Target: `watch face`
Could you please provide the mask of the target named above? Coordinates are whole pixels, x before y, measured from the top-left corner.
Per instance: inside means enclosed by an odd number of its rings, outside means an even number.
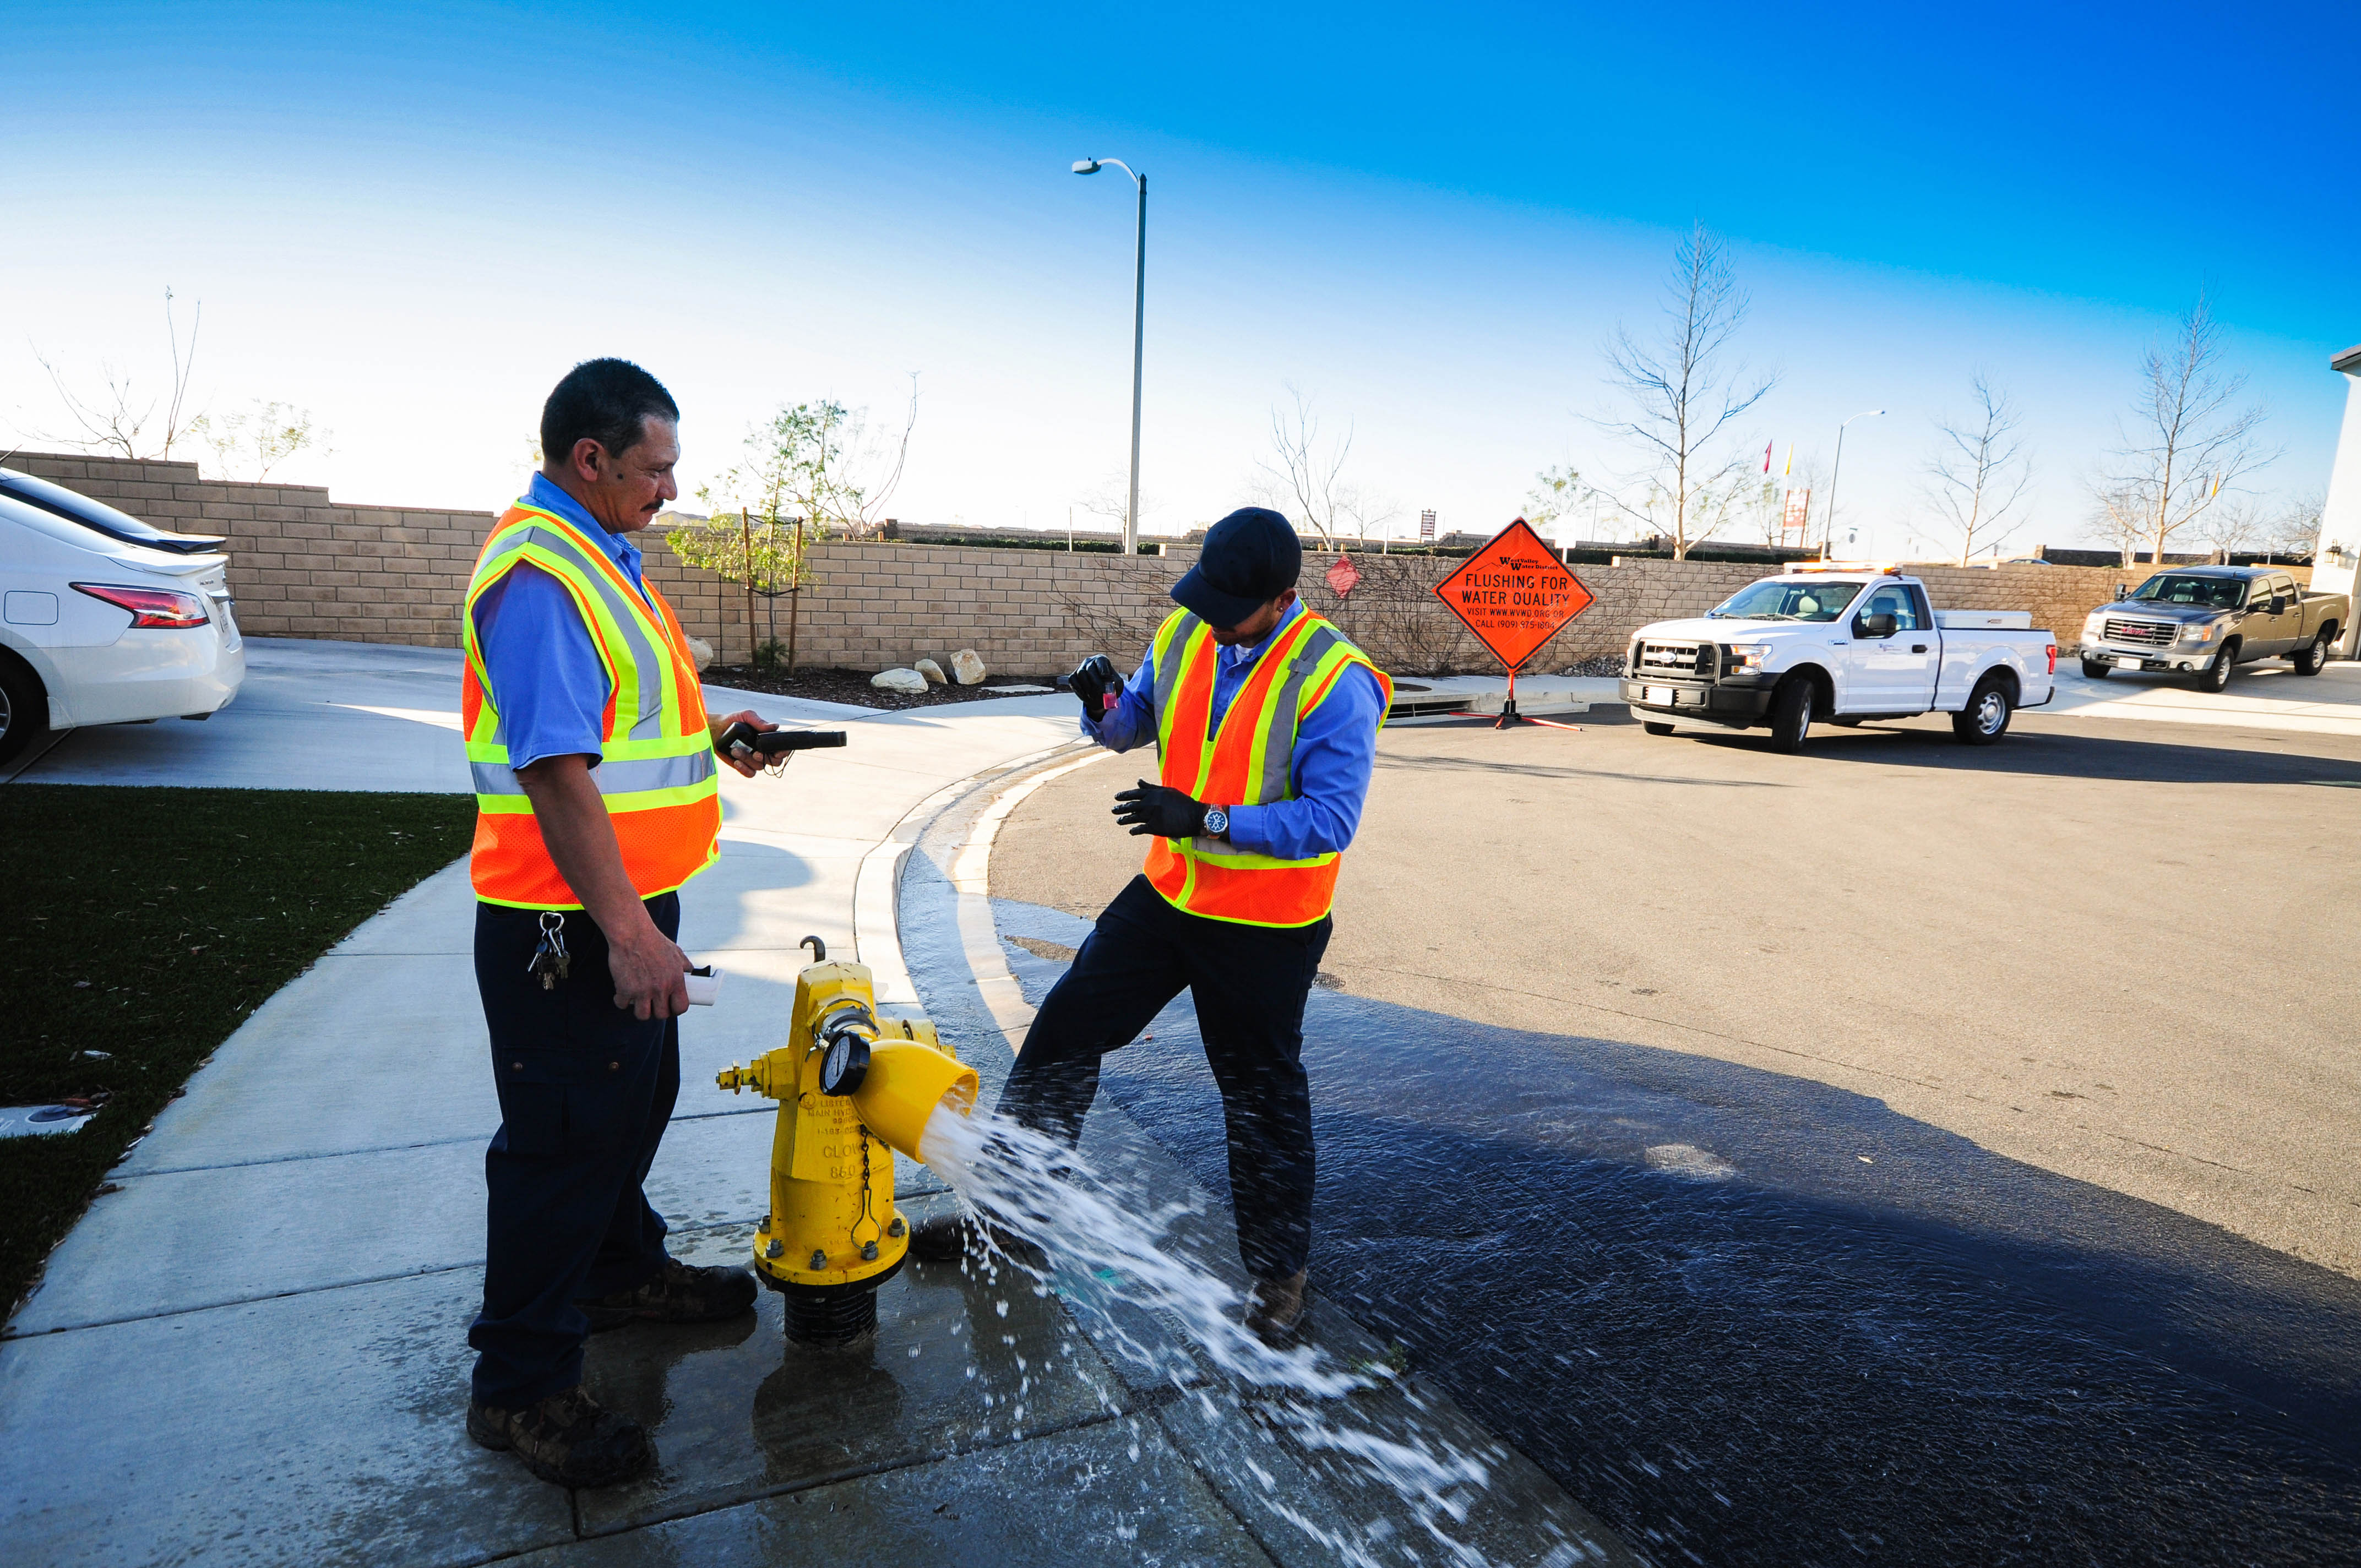
[[[1212,835],[1219,835],[1226,831],[1228,822],[1226,812],[1221,808],[1215,807],[1208,810],[1205,818],[1205,831]]]

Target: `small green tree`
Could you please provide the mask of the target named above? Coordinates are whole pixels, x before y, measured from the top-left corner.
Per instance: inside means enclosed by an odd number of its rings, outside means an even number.
[[[310,449],[325,453],[319,434],[314,432],[310,411],[280,402],[254,400],[250,411],[216,416],[209,412],[198,415],[188,426],[189,432],[213,448],[226,477],[258,481],[266,479],[272,469],[299,452]]]
[[[781,518],[774,510],[757,517],[749,507],[730,510],[715,505],[713,485],[699,488],[699,499],[715,509],[713,514],[673,528],[666,537],[675,555],[689,566],[708,570],[748,591],[749,662],[759,666],[777,662],[775,601],[780,595],[798,593],[809,581],[808,548],[813,534],[802,518]],[[768,638],[757,642],[752,602],[757,596],[768,600]],[[795,666],[790,648],[787,671],[792,675]]]
[[[785,408],[747,433],[741,461],[697,491],[710,514],[702,521],[675,529],[669,536],[674,551],[686,565],[712,571],[747,589],[750,662],[758,665],[774,662],[779,647],[774,620],[777,598],[798,594],[809,583],[809,545],[829,535],[831,521],[843,511],[840,469],[846,412],[840,404],[826,400]],[[752,600],[758,596],[768,601],[768,637],[756,641]],[[795,664],[790,647],[787,662],[790,675]],[[791,609],[790,644],[796,619]]]
[[[775,604],[780,596],[791,596],[789,635],[785,651],[789,674],[795,671],[796,600],[812,580],[810,548],[831,536],[861,537],[879,529],[883,510],[900,479],[917,409],[915,376],[910,404],[899,438],[872,438],[866,410],[850,411],[833,398],[785,406],[747,433],[741,462],[696,492],[711,514],[703,521],[671,531],[673,549],[686,564],[715,572],[748,589],[750,643],[752,639],[752,598],[770,600],[770,637],[752,651],[756,663],[768,663],[763,648],[777,652]]]
[[[1570,517],[1587,488],[1582,482],[1579,471],[1571,465],[1543,470],[1536,477],[1536,485],[1525,499],[1524,515],[1536,529],[1547,532],[1562,518]]]

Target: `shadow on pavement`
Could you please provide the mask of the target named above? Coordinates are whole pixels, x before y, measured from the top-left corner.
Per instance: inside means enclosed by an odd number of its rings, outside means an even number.
[[[1321,1143],[1315,1283],[1374,1329],[1408,1345],[1415,1365],[1637,1546],[1718,1563],[1778,1563],[1850,1558],[1904,1563],[2313,1563],[2361,1554],[2361,1285],[2167,1210],[1994,1156],[1864,1097],[1795,1078],[1624,1043],[1532,1034],[1315,990],[1305,1024]],[[1228,1190],[1221,1111],[1185,1000],[1106,1063],[1106,1091],[1217,1196]],[[1060,966],[1013,949],[1010,963],[1037,1000]]]
[[[2225,729],[2220,745],[2193,745],[2061,732],[2048,729],[2015,729],[1993,747],[1971,747],[1957,742],[1947,729],[1890,727],[1869,723],[1855,730],[1815,728],[1805,753],[1810,760],[1929,768],[1976,773],[2181,784],[2294,784],[2321,783],[2361,784],[2361,762],[2306,753],[2300,749],[2320,737],[2272,731],[2272,739],[2295,750],[2250,749],[2231,740],[2242,732]],[[1768,750],[1768,738],[1763,732],[1712,732],[1684,729],[1664,742],[1695,741],[1710,747]]]

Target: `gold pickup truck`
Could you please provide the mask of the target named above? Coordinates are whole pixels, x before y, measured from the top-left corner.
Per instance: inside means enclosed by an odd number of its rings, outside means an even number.
[[[2279,568],[2202,565],[2161,570],[2114,602],[2092,611],[2085,622],[2080,651],[2082,673],[2100,679],[2117,670],[2193,674],[2200,689],[2218,692],[2225,687],[2235,666],[2265,658],[2288,658],[2300,675],[2318,674],[2352,615],[2346,595],[2304,592],[2287,571]]]

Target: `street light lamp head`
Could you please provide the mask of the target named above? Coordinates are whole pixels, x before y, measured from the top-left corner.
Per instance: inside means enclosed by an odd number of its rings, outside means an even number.
[[[1094,159],[1085,159],[1075,161],[1072,166],[1072,172],[1079,175],[1087,175],[1096,173],[1102,166],[1100,161]]]

